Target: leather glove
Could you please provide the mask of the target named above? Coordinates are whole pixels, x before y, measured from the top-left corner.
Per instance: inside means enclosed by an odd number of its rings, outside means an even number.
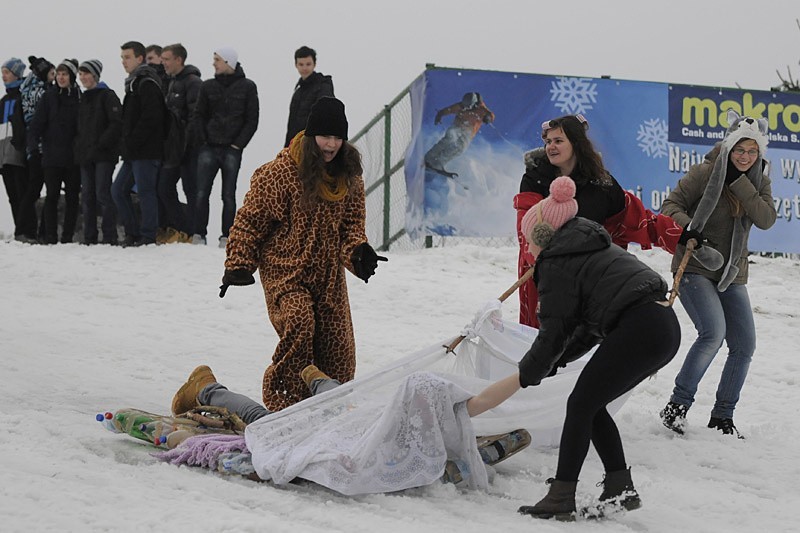
[[[687,227],[683,231],[679,238],[678,243],[686,246],[689,240],[692,239],[696,240],[695,250],[701,249],[702,244],[705,240],[701,232],[691,229]]]
[[[233,285],[236,286],[245,286],[255,284],[255,279],[251,273],[243,269],[238,269],[234,270],[226,270],[222,278],[222,284],[220,287],[219,297],[223,299],[229,286]]]
[[[367,283],[369,278],[374,274],[378,265],[378,261],[389,261],[386,257],[377,255],[373,248],[366,242],[357,246],[354,250],[351,256],[351,260],[355,275]]]

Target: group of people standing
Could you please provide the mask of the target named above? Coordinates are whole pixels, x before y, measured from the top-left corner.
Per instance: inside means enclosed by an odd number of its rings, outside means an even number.
[[[221,174],[223,207],[219,243],[224,248],[236,211],[236,190],[242,154],[258,128],[259,104],[256,84],[246,76],[235,49],[223,46],[213,52],[214,77],[203,82],[199,68],[187,63],[188,51],[179,43],[162,47],[129,40],[119,48],[125,74],[123,100],[102,80],[102,61],[66,59],[55,65],[42,57],[29,56],[30,72],[25,76],[26,64],[14,56],[1,65],[6,93],[0,102],[0,166],[15,225],[14,238],[27,243],[72,243],[80,211],[83,216],[83,235],[76,238],[86,244],[122,244],[128,246],[178,242],[207,243],[210,195],[217,173]],[[333,96],[332,78],[315,72],[316,51],[304,46],[295,52],[295,63],[300,76],[292,96],[287,131],[287,142],[304,127],[312,104],[321,96]],[[46,201],[41,217],[37,217],[36,203],[46,185]],[[65,198],[64,221],[57,220],[62,189]],[[180,180],[187,204],[180,202],[177,186]],[[118,223],[125,229],[120,237]]]

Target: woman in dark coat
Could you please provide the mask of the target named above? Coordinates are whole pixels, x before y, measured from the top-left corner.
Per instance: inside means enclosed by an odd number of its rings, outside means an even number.
[[[599,506],[582,510],[586,514],[603,514],[614,508],[637,509],[641,504],[627,467],[619,432],[606,406],[669,362],[679,348],[680,328],[673,309],[666,304],[667,284],[659,275],[623,249],[613,244],[610,236],[599,223],[575,216],[578,210],[573,179],[561,176],[550,185],[549,196],[528,211],[521,223],[531,253],[536,259],[534,277],[539,293],[539,332],[532,346],[519,363],[519,372],[494,384],[468,402],[469,415],[473,416],[500,403],[521,387],[535,386],[562,366],[579,358],[595,346],[599,346],[581,373],[568,400],[555,479],[550,480],[550,492],[534,506],[522,506],[518,512],[540,518],[575,519],[575,494],[579,474],[590,444],[594,445],[606,472]]]

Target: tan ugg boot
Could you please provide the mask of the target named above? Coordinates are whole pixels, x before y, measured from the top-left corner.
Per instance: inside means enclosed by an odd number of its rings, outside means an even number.
[[[210,368],[204,364],[195,368],[190,375],[187,381],[182,385],[173,398],[172,403],[172,414],[177,415],[182,414],[200,406],[197,397],[204,387],[210,384],[218,382]]]
[[[329,379],[331,378],[316,366],[312,364],[307,366],[302,370],[300,374],[301,378],[306,384],[310,388],[313,382],[318,379]]]

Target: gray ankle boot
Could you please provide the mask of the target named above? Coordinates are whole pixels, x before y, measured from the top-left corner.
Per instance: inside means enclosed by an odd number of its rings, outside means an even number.
[[[521,506],[518,510],[519,513],[545,519],[554,518],[561,521],[574,521],[576,508],[575,495],[578,481],[562,481],[551,478],[546,481],[550,486],[548,494],[536,504],[532,506]]]
[[[604,480],[597,484],[603,486],[603,490],[599,498],[600,502],[595,506],[583,508],[581,512],[582,515],[590,518],[602,517],[623,510],[631,511],[640,508],[642,504],[641,500],[633,485],[630,472],[630,468],[622,470],[605,473]]]

